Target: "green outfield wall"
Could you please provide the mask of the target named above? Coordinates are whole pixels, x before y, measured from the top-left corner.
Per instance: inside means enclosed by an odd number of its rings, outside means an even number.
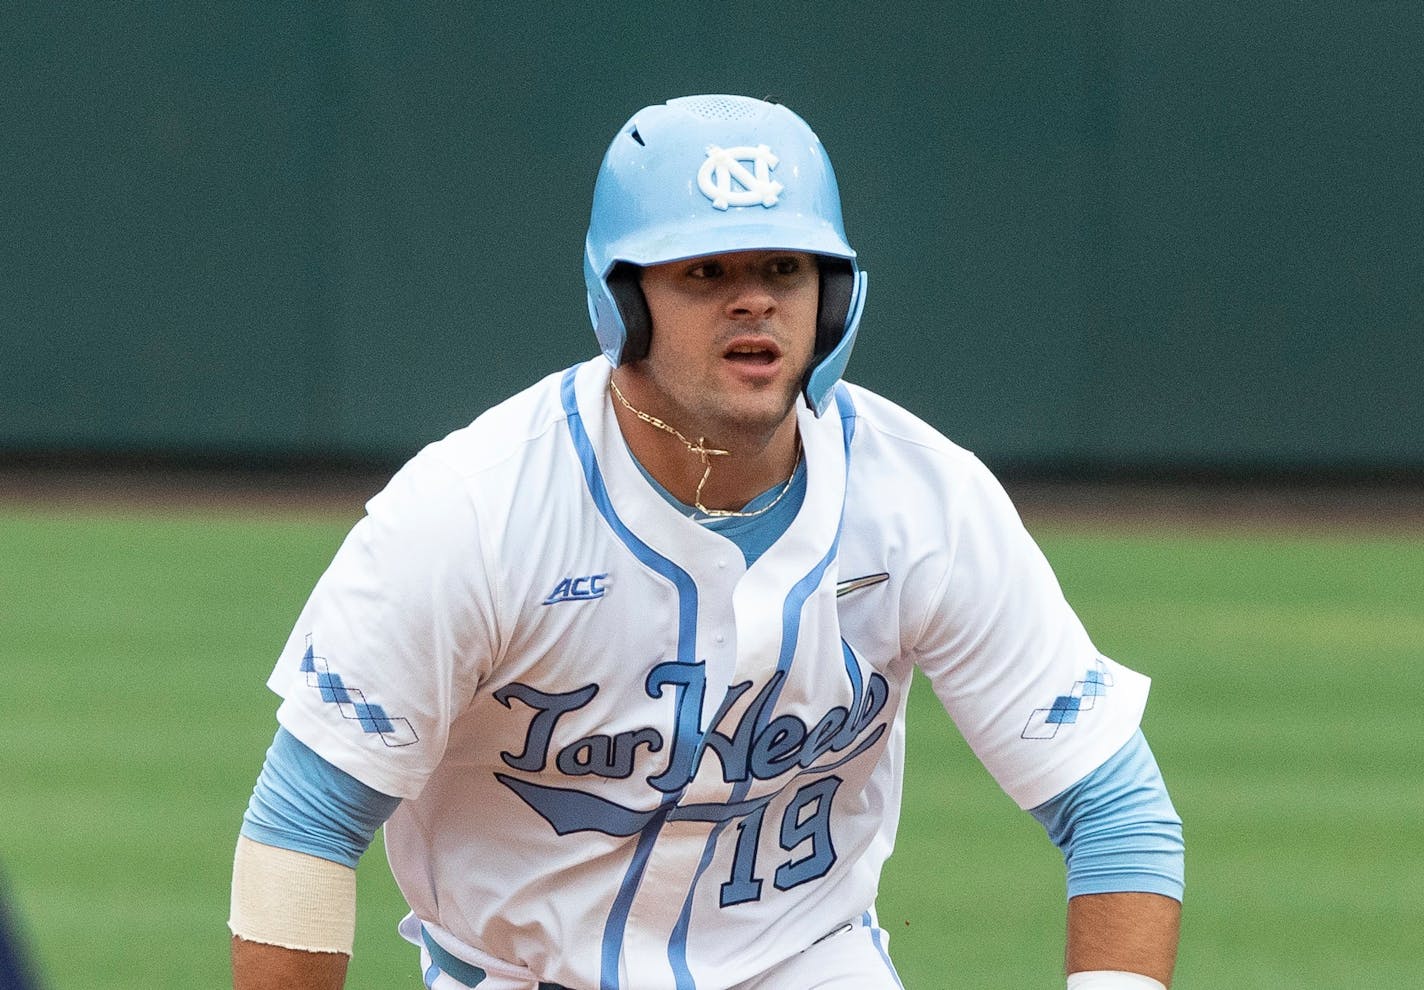
[[[812,122],[838,164],[849,232],[872,282],[851,378],[891,394],[996,465],[1130,469],[1424,470],[1424,4],[1411,1],[1202,3],[686,4],[17,4],[0,13],[0,456],[50,452],[399,460],[523,384],[593,353],[581,279],[582,236],[597,163],[612,133],[637,106],[696,91],[778,96]]]

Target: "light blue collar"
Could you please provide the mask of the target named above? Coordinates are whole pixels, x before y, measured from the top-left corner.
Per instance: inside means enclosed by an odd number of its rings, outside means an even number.
[[[804,499],[806,488],[806,471],[804,458],[799,461],[786,494],[767,512],[754,516],[709,517],[677,499],[649,473],[634,455],[633,461],[651,485],[666,501],[683,514],[708,529],[731,540],[741,551],[749,568],[792,523]],[[753,512],[776,499],[782,488],[780,483],[755,497],[742,508],[743,512]]]

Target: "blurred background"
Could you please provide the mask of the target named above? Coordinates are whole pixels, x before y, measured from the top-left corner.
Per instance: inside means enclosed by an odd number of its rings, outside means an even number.
[[[593,179],[607,141],[638,106],[697,91],[776,95],[813,123],[839,170],[848,229],[873,282],[852,378],[895,397],[1003,470],[1019,473],[1414,474],[1424,473],[1424,198],[1423,15],[1417,2],[1207,3],[949,3],[910,8],[829,3],[771,9],[755,4],[6,4],[0,100],[0,273],[0,456],[154,457],[170,463],[395,463],[518,387],[591,354],[580,261]]]
[[[14,902],[2,930],[60,986],[211,987],[224,981],[226,878],[237,823],[274,724],[263,680],[310,585],[383,477],[420,448],[536,378],[593,355],[580,259],[593,181],[607,141],[638,106],[700,91],[778,97],[812,123],[837,165],[849,237],[872,281],[850,378],[893,397],[983,458],[1009,485],[1101,647],[1157,679],[1152,737],[1187,820],[1197,886],[1178,986],[1417,986],[1424,904],[1418,665],[1424,658],[1424,70],[1424,6],[1413,0],[721,4],[353,3],[0,4],[0,683],[11,705],[0,727],[0,860]],[[1061,943],[1061,891],[1034,885],[1062,872],[1035,825],[1006,839],[1011,813],[920,695],[935,747],[911,756],[907,824],[881,909],[894,914],[902,969],[918,988],[1052,985]],[[413,968],[391,933],[400,899],[379,872],[362,889],[377,892],[351,986],[399,986]],[[912,844],[979,799],[993,814],[962,820],[952,869],[939,838]]]

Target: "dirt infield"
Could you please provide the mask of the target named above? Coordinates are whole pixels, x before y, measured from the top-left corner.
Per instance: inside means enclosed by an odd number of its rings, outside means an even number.
[[[1028,524],[1118,527],[1158,527],[1373,531],[1424,536],[1424,485],[1413,483],[1368,483],[1357,481],[1253,482],[1248,480],[1082,481],[1008,478],[1005,485]],[[337,513],[359,518],[366,500],[383,487],[392,471],[377,468],[233,469],[0,465],[0,504],[63,512],[119,511],[126,512],[170,511],[230,513]]]

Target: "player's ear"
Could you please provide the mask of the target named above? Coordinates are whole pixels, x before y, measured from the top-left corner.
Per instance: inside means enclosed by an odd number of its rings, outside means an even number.
[[[639,266],[626,262],[618,262],[612,269],[606,279],[609,291],[624,323],[626,336],[619,362],[623,364],[634,362],[646,357],[650,348],[651,332],[651,315],[640,283],[642,270]]]

